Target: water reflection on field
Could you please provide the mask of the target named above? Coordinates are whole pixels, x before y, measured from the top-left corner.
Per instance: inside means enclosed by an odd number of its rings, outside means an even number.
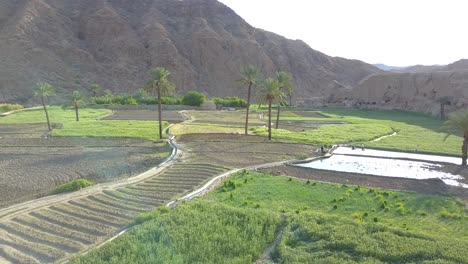
[[[468,189],[468,184],[463,184],[457,181],[464,178],[459,175],[455,175],[438,170],[442,165],[432,162],[437,161],[450,162],[451,157],[413,154],[371,150],[367,149],[363,151],[359,149],[352,150],[348,148],[339,147],[334,153],[341,153],[338,155],[334,155],[329,158],[314,161],[309,163],[297,164],[297,166],[317,169],[357,173],[374,175],[392,177],[398,177],[418,179],[422,179],[439,178],[449,185],[461,186]],[[419,160],[404,160],[400,158],[413,158]],[[458,162],[460,159],[453,158]],[[344,154],[353,154],[351,155],[342,155]],[[354,155],[362,155],[360,156],[352,156]]]

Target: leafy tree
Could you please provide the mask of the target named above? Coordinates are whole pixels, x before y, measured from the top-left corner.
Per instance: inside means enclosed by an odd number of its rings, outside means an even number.
[[[438,97],[437,101],[440,105],[440,117],[443,121],[445,118],[445,106],[447,105],[451,105],[453,100],[453,98],[449,96],[444,96],[439,98]]]
[[[447,134],[444,140],[445,140],[451,135],[459,135],[463,137],[463,143],[461,148],[462,152],[462,165],[465,166],[467,165],[468,147],[468,109],[463,109],[456,112],[449,114],[448,119],[444,124],[442,128]]]
[[[74,109],[75,111],[76,121],[79,122],[79,108],[83,107],[85,105],[85,101],[83,96],[80,91],[73,91],[73,92],[70,98],[70,104]]]
[[[262,84],[261,89],[258,91],[257,96],[258,101],[269,104],[268,105],[268,139],[271,140],[271,121],[272,121],[271,117],[271,113],[272,103],[275,102],[279,102],[284,98],[285,94],[281,91],[280,87],[281,87],[279,82],[275,79],[270,78],[265,80]]]
[[[247,102],[246,116],[245,125],[245,133],[247,136],[248,132],[248,127],[249,111],[250,107],[251,97],[252,88],[254,88],[256,84],[257,84],[260,77],[260,70],[257,68],[253,66],[248,66],[243,68],[242,68],[240,72],[241,74],[241,78],[239,81],[246,85],[247,85],[248,89]]]
[[[90,86],[89,90],[91,93],[93,98],[94,97],[100,96],[104,94],[104,88],[98,84],[94,84]]]
[[[159,136],[162,140],[162,119],[161,96],[164,95],[168,95],[172,93],[175,89],[175,85],[167,79],[171,73],[166,69],[162,67],[157,67],[150,70],[149,74],[150,76],[150,80],[146,88],[147,92],[152,93],[156,93],[158,98],[158,108],[159,130]]]
[[[196,91],[189,91],[182,99],[182,104],[184,105],[195,106],[199,106],[205,102],[206,98],[206,97],[203,93]]]
[[[51,85],[49,83],[43,82],[42,83],[38,83],[36,88],[35,91],[35,96],[40,98],[46,117],[48,128],[48,129],[52,131],[50,121],[46,105],[46,100],[50,97],[55,95],[55,88]]]
[[[276,76],[276,80],[277,80],[280,86],[280,90],[287,96],[291,97],[294,89],[294,87],[292,83],[292,78],[290,74],[286,72],[283,71],[277,72]],[[280,111],[281,103],[285,103],[282,99],[279,103],[278,101],[277,111],[276,128],[277,130],[279,126]]]

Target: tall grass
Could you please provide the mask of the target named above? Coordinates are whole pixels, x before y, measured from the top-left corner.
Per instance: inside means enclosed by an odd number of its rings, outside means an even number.
[[[135,223],[144,223],[127,234],[86,256],[74,259],[72,263],[253,263],[274,239],[280,226],[284,226],[284,233],[272,256],[276,263],[465,263],[468,258],[468,221],[463,201],[448,197],[382,190],[343,185],[312,182],[251,172],[246,172],[232,177],[208,196],[193,202],[183,204],[174,210],[162,209],[140,216]]]
[[[154,218],[148,217],[144,223],[131,232],[117,239],[101,248],[83,257],[74,259],[71,263],[250,263],[261,255],[265,247],[274,239],[275,233],[281,221],[280,216],[264,210],[234,208],[223,204],[199,202],[195,202],[188,204],[183,204],[169,213],[157,213]]]

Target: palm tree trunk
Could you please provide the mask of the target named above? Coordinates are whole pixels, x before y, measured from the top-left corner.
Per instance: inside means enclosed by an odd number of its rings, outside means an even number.
[[[464,138],[464,139],[462,147],[462,166],[466,166],[467,165],[468,147],[468,133],[465,133]]]
[[[441,103],[440,116],[441,120],[444,120],[445,118],[445,106],[444,108],[445,104],[443,103]]]
[[[48,113],[44,98],[42,95],[41,99],[42,103],[45,113],[48,127],[49,131],[51,130],[51,127]]]
[[[279,125],[280,111],[280,104],[278,101],[277,114],[276,123],[276,127],[274,128],[278,129]]]
[[[160,87],[157,88],[158,104],[158,113],[159,131],[159,136],[161,140],[162,138],[162,116],[161,99],[161,92]]]
[[[268,140],[271,140],[272,138],[272,132],[271,123],[272,119],[271,116],[272,100],[269,100],[268,103],[269,108],[268,109],[268,117],[269,115],[268,124]]]
[[[75,109],[76,121],[79,122],[79,113],[78,106],[75,102],[74,108],[75,106]]]
[[[248,133],[248,126],[249,114],[250,104],[251,94],[252,82],[250,82],[248,88],[247,106],[246,114],[245,127],[245,135],[249,134]]]

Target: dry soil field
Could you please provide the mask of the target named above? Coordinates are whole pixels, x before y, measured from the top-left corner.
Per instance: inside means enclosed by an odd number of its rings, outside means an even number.
[[[159,163],[169,154],[170,150],[165,142],[156,143],[144,140],[128,139],[71,138],[52,138],[46,139],[40,136],[45,132],[39,128],[42,126],[30,125],[1,125],[0,152],[0,208],[42,196],[49,192],[56,186],[78,178],[85,178],[97,182],[103,182],[131,176]]]

